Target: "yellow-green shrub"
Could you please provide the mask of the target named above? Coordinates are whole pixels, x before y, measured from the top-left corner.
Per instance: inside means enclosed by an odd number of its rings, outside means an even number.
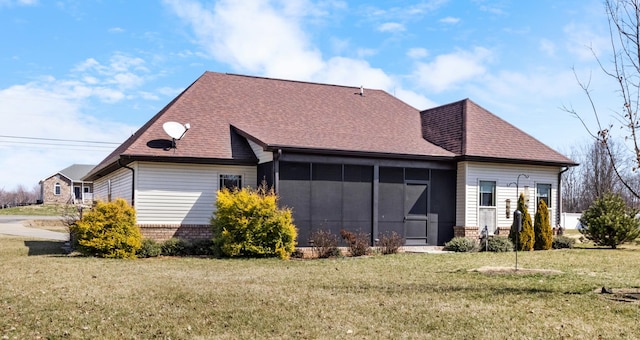
[[[509,234],[509,238],[516,246],[518,250],[522,250],[527,251],[533,250],[534,242],[534,230],[530,215],[526,206],[524,202],[525,201],[524,194],[521,193],[518,200],[517,208],[522,214],[522,231],[518,232],[514,223],[513,223]],[[515,213],[514,215],[514,221],[515,223]]]
[[[85,213],[81,219],[69,228],[74,237],[78,250],[84,254],[108,258],[135,258],[137,250],[141,248],[141,244],[142,236],[139,229],[136,225],[136,221],[135,210],[123,199],[117,199],[112,202],[97,202],[93,209]]]
[[[549,214],[547,205],[544,200],[540,200],[537,207],[536,213],[534,219],[534,231],[535,237],[534,250],[548,250],[552,248],[553,238],[553,231],[550,224],[549,218]]]
[[[214,245],[221,255],[232,257],[244,256],[255,257],[278,257],[286,260],[295,249],[297,233],[295,226],[292,222],[292,214],[290,209],[284,209],[277,206],[278,197],[273,190],[268,190],[263,186],[256,191],[249,188],[238,189],[231,191],[226,188],[217,192],[216,211],[211,221]]]

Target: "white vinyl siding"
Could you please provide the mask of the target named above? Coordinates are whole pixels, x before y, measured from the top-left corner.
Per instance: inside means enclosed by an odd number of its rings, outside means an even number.
[[[251,148],[253,152],[259,160],[259,164],[265,163],[273,161],[273,153],[271,152],[264,151],[263,147],[252,141],[247,139]]]
[[[109,181],[111,182],[111,199],[122,198],[126,200],[131,204],[132,178],[132,174],[131,170],[125,168],[121,168],[109,174],[94,181],[94,200],[108,201]]]
[[[257,169],[253,166],[207,165],[187,164],[138,162],[137,167],[136,178],[137,186],[135,204],[139,224],[209,224],[214,210],[214,205],[220,174],[241,175],[243,180],[243,186],[256,187]]]
[[[551,198],[555,199],[557,192],[557,180],[560,167],[546,166],[529,166],[491,163],[461,162],[458,166],[458,203],[456,215],[457,217],[456,226],[478,226],[478,218],[479,206],[478,202],[479,192],[479,181],[496,181],[496,193],[495,202],[497,210],[497,227],[507,227],[511,225],[512,219],[506,217],[506,200],[511,199],[511,207],[510,216],[512,217],[517,205],[516,181],[519,174],[525,174],[530,177],[520,176],[519,185],[519,192],[523,193],[527,186],[529,191],[529,212],[532,217],[535,213],[536,183],[546,183],[551,184]],[[557,210],[557,204],[551,202],[550,220],[554,227]]]

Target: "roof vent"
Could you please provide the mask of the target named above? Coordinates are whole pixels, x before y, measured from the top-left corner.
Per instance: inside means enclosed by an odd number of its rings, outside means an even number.
[[[360,96],[364,96],[364,89],[362,85],[361,84],[360,91]]]

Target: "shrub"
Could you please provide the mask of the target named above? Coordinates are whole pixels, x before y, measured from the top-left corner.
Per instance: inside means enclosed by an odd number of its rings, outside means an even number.
[[[162,255],[162,249],[161,244],[151,239],[146,239],[146,238],[142,240],[140,249],[138,249],[136,253],[137,257],[143,258],[156,257]]]
[[[398,233],[394,232],[386,232],[379,235],[379,239],[377,242],[376,248],[380,253],[385,255],[398,253],[399,249],[404,245],[404,240]]]
[[[142,237],[139,228],[136,224],[135,210],[123,199],[116,199],[115,201],[109,202],[97,202],[92,210],[84,213],[83,218],[70,227],[70,231],[74,236],[75,241],[79,251],[86,255],[93,255],[108,258],[135,258],[137,250],[140,249]]]
[[[303,259],[305,256],[304,252],[300,249],[296,248],[291,254],[291,258],[299,259]]]
[[[188,246],[187,241],[177,238],[172,238],[165,241],[161,243],[161,251],[162,255],[167,256],[182,256],[187,255],[187,248]]]
[[[522,230],[518,233],[515,221],[516,214],[514,212],[514,223],[513,223],[509,234],[509,238],[513,244],[517,244],[519,250],[523,250],[528,251],[533,250],[534,242],[534,231],[530,215],[527,208],[524,203],[524,194],[521,193],[518,200],[517,208],[522,214]]]
[[[486,248],[483,242],[480,247],[480,251],[499,252],[509,252],[514,250],[514,246],[510,239],[506,237],[494,236],[490,236],[492,237],[488,237]]]
[[[608,193],[594,201],[590,207],[585,211],[579,220],[583,227],[579,230],[586,238],[592,241],[599,246],[607,246],[615,249],[617,246],[627,242],[631,242],[640,236],[640,221],[636,217],[638,211],[627,206],[624,200],[621,196],[614,194]]]
[[[214,245],[221,255],[232,257],[246,256],[251,257],[278,257],[286,260],[294,250],[296,243],[297,231],[292,221],[292,214],[290,209],[282,209],[277,206],[277,196],[273,190],[268,189],[263,185],[256,190],[245,188],[231,191],[225,188],[217,192],[216,209],[215,215],[211,220]]]
[[[553,239],[552,246],[553,249],[569,249],[573,248],[576,242],[577,241],[573,238],[561,235],[558,235]]]
[[[319,229],[311,233],[309,242],[311,242],[314,253],[316,253],[319,258],[323,258],[336,257],[342,255],[338,247],[338,236],[332,233],[328,230],[323,230]]]
[[[198,239],[192,240],[187,242],[185,246],[185,252],[187,255],[200,256],[211,256],[216,255],[214,251],[214,245],[212,239]]]
[[[548,207],[544,200],[540,200],[537,207],[536,213],[534,219],[534,233],[535,237],[534,248],[536,250],[547,250],[551,249],[553,240],[553,231],[550,225]]]
[[[342,229],[340,232],[340,234],[347,244],[351,256],[362,256],[370,254],[371,249],[370,242],[370,234],[359,231],[355,233]]]
[[[444,250],[456,252],[473,252],[476,248],[476,242],[472,239],[464,237],[453,237],[450,241],[446,242],[444,246]]]

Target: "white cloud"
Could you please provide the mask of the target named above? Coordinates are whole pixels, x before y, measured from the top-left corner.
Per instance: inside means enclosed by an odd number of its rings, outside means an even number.
[[[545,54],[549,56],[554,56],[556,52],[556,45],[551,41],[547,39],[541,39],[539,45],[539,49]]]
[[[358,87],[362,85],[366,88],[382,89],[387,90],[393,88],[394,84],[393,80],[381,69],[371,67],[369,63],[363,60],[359,60],[341,57],[334,57],[327,62],[324,69],[319,74],[314,77],[314,80],[325,83],[335,84],[339,84]]]
[[[405,26],[399,23],[393,22],[387,22],[382,24],[377,27],[377,30],[381,32],[389,32],[393,33],[402,32],[406,30]]]
[[[453,17],[449,16],[450,17],[446,17],[439,20],[439,22],[447,24],[457,24],[460,20],[460,18]]]
[[[390,92],[399,87],[398,83],[382,70],[371,66],[364,58],[376,54],[377,50],[362,48],[351,48],[348,41],[335,38],[331,40],[336,51],[354,49],[358,59],[336,56],[325,59],[302,29],[303,22],[315,18],[319,12],[306,2],[310,9],[304,10],[297,6],[282,8],[278,7],[279,1],[221,1],[211,8],[206,8],[198,2],[190,1],[164,0],[167,5],[181,18],[192,26],[195,36],[201,47],[217,60],[229,64],[237,70],[241,72],[272,77],[314,81],[353,86],[363,85],[368,88],[382,89]]]
[[[31,6],[36,5],[38,4],[38,0],[13,0],[15,1],[9,0],[0,0],[0,7],[5,6],[9,7],[16,6]]]
[[[44,80],[21,85],[16,85],[0,90],[0,114],[4,122],[0,126],[0,135],[73,140],[122,142],[133,128],[124,124],[100,120],[85,113],[82,99],[86,94],[77,95],[69,92],[72,88],[62,82],[49,78]],[[115,146],[94,144],[22,139],[0,138],[0,167],[2,174],[0,178],[0,189],[13,190],[17,182],[30,189],[45,177],[74,163],[95,164],[103,159]]]
[[[72,87],[77,91],[78,95],[89,96],[95,96],[108,103],[115,103],[128,97],[123,93],[125,91],[137,88],[144,84],[149,73],[149,69],[147,68],[143,59],[136,57],[132,57],[119,53],[115,53],[109,60],[108,64],[103,64],[93,58],[89,58],[75,66],[72,71],[79,80],[75,82],[68,81],[63,83],[66,87]]]
[[[429,54],[427,49],[423,48],[410,48],[407,52],[407,56],[413,59],[420,59],[428,56]]]
[[[564,26],[564,32],[567,38],[566,49],[580,60],[583,61],[593,61],[594,57],[594,52],[598,57],[605,51],[607,51],[610,45],[610,41],[609,37],[600,35],[588,24],[580,24],[572,23]]]
[[[478,47],[470,51],[460,50],[456,52],[448,54],[438,55],[433,61],[428,63],[422,62],[417,63],[414,75],[418,84],[429,91],[440,92],[453,89],[460,84],[480,77],[486,73],[487,69],[485,65],[489,60],[491,56],[491,52],[485,48]]]
[[[384,19],[385,20],[409,20],[413,18],[424,16],[426,14],[436,10],[448,2],[448,0],[429,0],[425,1],[422,1],[416,4],[408,6],[399,6],[383,9],[371,6],[366,6],[364,9],[364,15],[374,20]]]
[[[123,28],[119,27],[113,27],[108,30],[108,32],[113,33],[123,33],[126,31]]]
[[[397,97],[401,100],[419,110],[423,110],[437,106],[437,103],[427,98],[420,94],[413,91],[401,88],[397,88],[392,91],[392,94]]]
[[[201,46],[212,56],[218,60],[232,65],[235,69],[248,71],[252,73],[279,77],[308,79],[322,68],[322,57],[320,51],[309,44],[308,38],[300,26],[301,17],[314,11],[297,6],[287,6],[280,12],[265,1],[220,1],[211,9],[204,8],[199,2],[166,1],[178,16],[190,23]]]
[[[368,48],[358,48],[356,52],[356,56],[359,58],[364,58],[372,56],[377,54],[378,52],[377,50]]]

